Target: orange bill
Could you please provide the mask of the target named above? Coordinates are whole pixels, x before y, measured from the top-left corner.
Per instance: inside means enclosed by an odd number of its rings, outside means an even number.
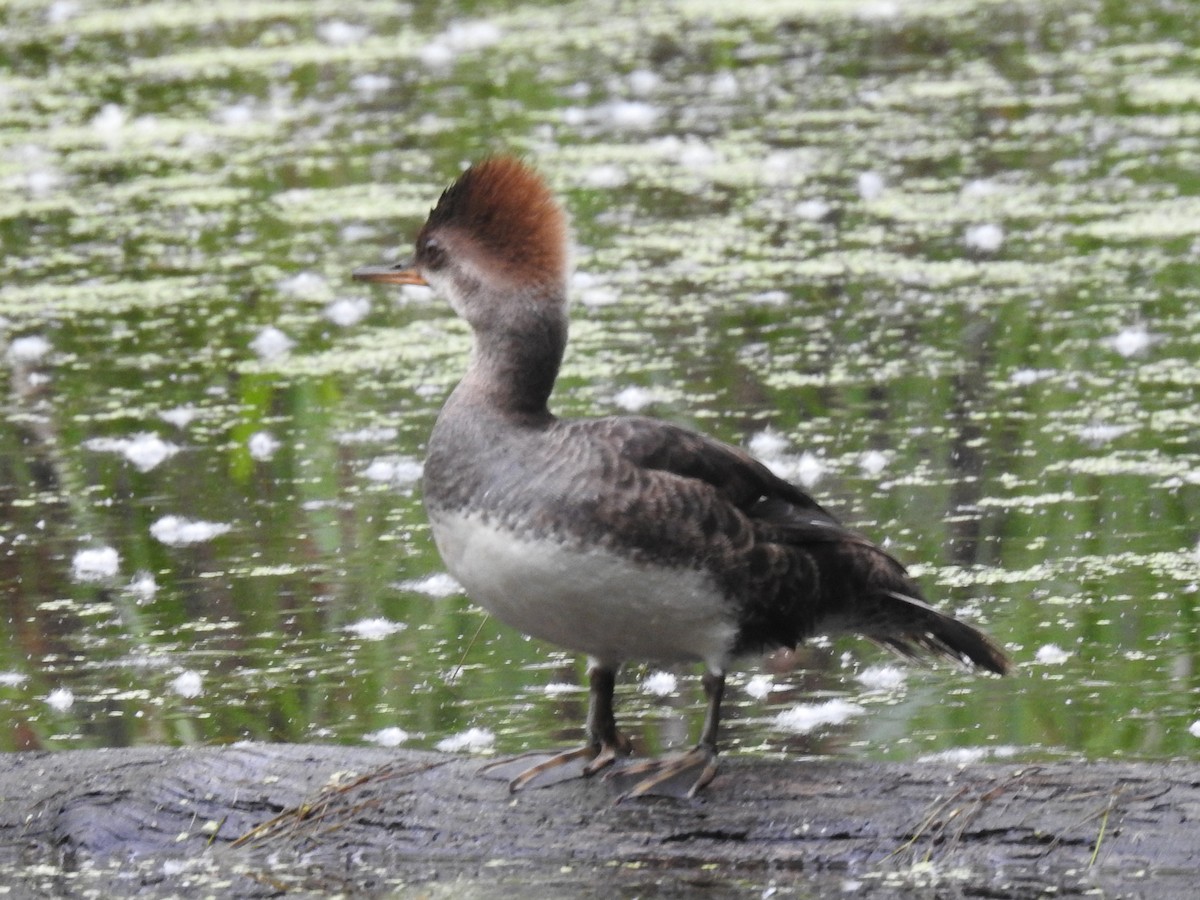
[[[352,274],[354,280],[374,283],[412,285],[427,285],[426,281],[421,275],[411,264],[403,263],[390,266],[386,265],[368,266],[355,269]]]

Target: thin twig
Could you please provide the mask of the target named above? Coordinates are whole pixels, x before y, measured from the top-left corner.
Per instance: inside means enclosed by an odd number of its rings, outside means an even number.
[[[964,795],[967,789],[962,787],[958,792],[939,803],[935,807],[918,827],[910,839],[886,857],[884,857],[884,861],[898,855],[913,846],[924,834],[933,823],[941,812],[950,804]]]
[[[489,614],[485,612],[475,632],[464,649],[462,656],[459,662],[448,678],[449,683],[455,682],[460,674],[465,664],[466,659],[470,651],[473,647],[489,617]]]
[[[1088,863],[1088,868],[1093,867],[1097,860],[1100,848],[1106,832],[1109,816],[1115,807],[1119,791],[1113,793],[1101,819],[1100,826],[1093,851]]]
[[[347,821],[370,806],[377,805],[377,800],[367,800],[346,806],[344,799],[349,793],[365,785],[416,774],[446,764],[451,760],[439,760],[432,762],[404,766],[388,763],[342,784],[323,786],[314,799],[284,810],[269,820],[256,826],[232,842],[231,846],[236,848],[252,843],[258,844],[286,835],[298,834],[303,826],[308,826],[312,838],[344,826]]]
[[[889,859],[911,848],[937,823],[931,837],[932,843],[924,861],[929,861],[932,857],[934,844],[943,838],[951,823],[956,819],[962,822],[951,839],[951,846],[957,845],[972,822],[987,804],[1012,789],[1030,776],[1040,771],[1040,767],[1031,767],[1021,771],[960,807],[950,810],[942,821],[936,822],[950,804],[964,797],[969,789],[964,787],[950,797],[937,804],[921,823],[908,841],[883,859]]]

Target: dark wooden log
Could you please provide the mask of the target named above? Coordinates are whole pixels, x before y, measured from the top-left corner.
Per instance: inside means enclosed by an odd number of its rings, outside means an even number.
[[[455,896],[685,896],[707,887],[722,896],[812,896],[835,892],[856,896],[1030,897],[1043,894],[1190,897],[1200,883],[1200,766],[1189,763],[1097,763],[881,764],[835,760],[769,761],[730,757],[702,799],[615,802],[611,788],[598,778],[509,795],[504,784],[476,775],[479,760],[427,753],[341,747],[256,744],[188,749],[144,748],[0,756],[0,881],[20,893],[266,896],[287,892],[387,893],[404,886],[452,886]]]

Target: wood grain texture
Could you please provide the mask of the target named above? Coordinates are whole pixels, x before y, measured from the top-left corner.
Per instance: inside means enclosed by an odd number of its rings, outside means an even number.
[[[475,775],[480,760],[437,754],[340,747],[257,744],[197,749],[146,748],[10,755],[0,760],[0,876],[17,891],[162,895],[215,890],[234,897],[337,891],[368,895],[419,887],[430,897],[444,890],[465,896],[685,896],[707,888],[722,896],[814,896],[853,889],[853,896],[1029,897],[1051,889],[1058,895],[1187,897],[1200,880],[1200,768],[1190,763],[905,764],[729,759],[702,799],[690,802],[654,800],[614,804],[612,790],[600,780],[572,782],[510,796],[502,783]]]

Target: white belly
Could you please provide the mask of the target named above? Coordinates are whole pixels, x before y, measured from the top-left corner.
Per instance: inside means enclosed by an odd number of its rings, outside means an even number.
[[[640,564],[604,551],[581,551],[550,541],[530,540],[496,527],[473,516],[431,512],[434,537],[449,572],[462,583],[470,597],[497,618],[522,632],[562,647],[582,652],[612,666],[626,660],[702,661],[718,672],[725,668],[735,637],[734,612],[706,573]]]

